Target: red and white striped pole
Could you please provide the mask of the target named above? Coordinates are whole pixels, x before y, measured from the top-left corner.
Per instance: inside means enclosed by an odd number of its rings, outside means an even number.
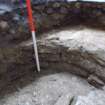
[[[32,10],[31,5],[31,1],[30,0],[26,0],[27,7],[28,15],[28,19],[30,28],[32,35],[34,47],[34,50],[36,59],[36,63],[38,72],[40,72],[40,65],[39,61],[38,52],[36,40],[36,28],[33,21]]]

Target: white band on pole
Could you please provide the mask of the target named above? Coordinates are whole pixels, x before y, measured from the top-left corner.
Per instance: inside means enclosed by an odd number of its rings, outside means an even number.
[[[40,72],[40,66],[38,54],[38,51],[36,39],[36,35],[35,31],[32,31],[32,36],[34,48],[35,55],[37,68],[38,72]]]

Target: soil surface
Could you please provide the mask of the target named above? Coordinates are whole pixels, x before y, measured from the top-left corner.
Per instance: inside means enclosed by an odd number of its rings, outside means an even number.
[[[55,105],[56,103],[59,99],[61,97],[64,95],[65,95],[69,94],[71,98],[75,96],[81,95],[85,95],[92,91],[96,90],[95,88],[90,85],[83,79],[79,77],[72,75],[67,72],[62,72],[56,73],[52,72],[52,73],[43,73],[37,76],[36,76],[33,74],[31,74],[20,79],[15,81],[12,85],[10,85],[3,90],[1,95],[0,104],[1,105]],[[4,97],[2,97],[3,96],[4,94]],[[66,99],[65,101],[67,101]],[[25,85],[27,86],[24,86]]]
[[[91,105],[90,103],[95,103],[94,102],[93,100],[98,101],[96,102],[101,104],[98,105],[103,105],[104,105],[105,99],[105,87],[103,87],[103,90],[101,90],[97,89],[91,85],[83,78],[77,76],[65,71],[65,69],[60,71],[60,70],[50,68],[46,70],[44,69],[41,70],[41,73],[37,73],[33,71],[30,71],[30,72],[19,79],[19,78],[12,82],[0,92],[0,105],[72,105],[71,102],[74,98],[79,96],[78,100],[79,99],[83,100],[82,102],[84,102],[85,98],[83,96],[88,97],[88,95],[94,97],[92,98],[94,99],[89,103],[90,99],[89,98],[85,100],[89,102],[86,105]],[[84,45],[84,48],[89,48],[88,45],[90,41],[93,46],[90,47],[94,48],[98,45],[97,44],[99,38],[100,49],[102,47],[100,43],[103,42],[104,38],[100,39],[104,36],[104,31],[98,31],[84,27],[78,26],[80,27],[75,27],[71,29],[63,30],[59,32],[60,31],[53,31],[52,34],[50,32],[51,37],[47,37],[50,35],[48,34],[47,36],[47,34],[41,38],[38,39],[41,39],[48,40],[54,43],[54,42],[57,42],[59,45],[58,41],[56,41],[56,37],[59,37],[59,41],[62,41],[61,45],[62,43],[63,45],[63,41],[65,42],[69,42],[65,40],[75,39],[81,42],[86,43],[82,45]],[[32,43],[30,41],[26,41],[28,42],[24,43],[25,45],[30,46]],[[98,95],[96,97],[91,95],[97,94],[101,95],[98,98]],[[68,43],[64,43],[64,44],[69,46],[69,44]],[[76,104],[72,104],[75,105],[79,105],[78,103]],[[66,32],[66,37],[64,37],[64,36]],[[97,105],[99,104],[91,104],[93,105]],[[85,104],[79,104],[81,105],[85,105]],[[100,35],[101,37],[99,37],[99,33]],[[92,51],[95,49],[91,49]],[[71,67],[70,69],[73,71]],[[80,36],[83,35],[84,37]],[[87,38],[87,39],[84,38],[88,37]],[[78,67],[77,70],[78,72]],[[92,33],[92,37],[91,35]],[[94,43],[93,41],[94,39]]]

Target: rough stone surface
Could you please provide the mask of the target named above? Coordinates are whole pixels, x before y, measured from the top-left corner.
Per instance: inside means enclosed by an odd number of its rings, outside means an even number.
[[[36,70],[34,55],[31,38],[28,28],[26,16],[24,18],[17,13],[18,9],[13,10],[0,15],[0,92],[1,96],[4,100],[0,100],[0,105],[30,105],[52,105],[62,103],[62,96],[66,103],[63,104],[68,104],[69,101],[68,94],[71,95],[70,103],[72,103],[74,96],[84,97],[81,104],[86,103],[88,99],[92,95],[87,95],[87,93],[91,93],[90,84],[89,86],[84,83],[83,80],[79,81],[73,81],[80,84],[76,85],[77,84],[73,85],[70,81],[71,75],[66,74],[72,73],[84,77],[91,85],[104,90],[100,92],[100,96],[94,97],[93,98],[89,105],[93,104],[94,100],[98,100],[96,102],[100,105],[104,105],[105,101],[102,97],[105,96],[101,93],[105,90],[101,87],[103,87],[105,82],[105,28],[104,16],[105,18],[104,12],[105,4],[94,4],[90,5],[90,3],[83,4],[81,3],[72,3],[68,4],[62,3],[52,3],[45,5],[33,5],[33,14],[36,19],[36,23],[38,31],[37,30],[38,35],[37,40],[39,55],[41,66],[41,72],[48,72],[51,67],[50,72],[52,71],[56,73],[62,71],[67,73],[56,77],[54,75],[47,79],[43,78],[37,82],[34,82],[32,88],[39,89],[37,94],[37,98],[33,98],[33,96],[36,97],[36,93],[28,86],[30,92],[25,91],[24,88],[21,92],[20,86],[23,85],[22,89],[30,82],[27,80],[21,80],[20,85],[11,86],[10,84],[23,77],[32,73]],[[3,88],[5,92],[11,93],[9,89],[10,88],[17,92],[14,93],[16,97],[12,94],[8,96],[3,98]],[[24,9],[24,15],[26,15],[25,7]],[[21,81],[29,82],[25,84]],[[41,34],[44,30],[45,34]],[[84,96],[81,94],[83,90]],[[67,81],[64,81],[67,76]],[[67,27],[64,25],[71,25]],[[74,90],[78,88],[80,90]],[[93,93],[97,95],[97,92]],[[64,78],[61,76],[65,75]],[[31,84],[32,82],[33,79],[31,79]],[[52,29],[49,33],[48,31]],[[62,80],[60,79],[62,77]],[[4,89],[7,88],[7,90]],[[81,100],[81,98],[78,99]],[[58,28],[60,29],[55,29]],[[81,86],[82,83],[82,88]]]
[[[4,32],[6,28],[7,30],[9,27],[8,23],[4,21],[1,21],[0,24],[0,28],[3,29],[4,29]]]
[[[59,74],[56,70],[52,69],[50,70],[48,70],[45,74],[43,71],[43,73],[36,76],[35,76],[34,72],[33,74],[31,73],[27,75],[27,76],[20,79],[18,79],[10,85],[4,88],[1,93],[0,96],[0,105],[69,105],[69,101],[71,103],[72,98],[76,96],[84,96],[88,94],[90,92],[94,90],[99,91],[87,83],[84,79],[78,77],[70,74],[71,73],[65,72],[59,72]],[[50,71],[49,73],[47,72]],[[100,102],[101,98],[99,101]]]
[[[104,105],[105,101],[105,96],[104,95],[105,93],[101,91],[94,91],[90,92],[87,96],[78,96],[77,99],[75,99],[73,103],[70,105]],[[98,100],[101,99],[101,101]]]
[[[72,95],[68,93],[68,95],[66,92],[66,95],[63,95],[60,97],[55,105],[69,105],[70,103],[71,98],[72,100]]]
[[[104,86],[104,82],[103,82],[98,78],[96,77],[98,76],[90,75],[88,78],[88,82],[91,84],[95,84],[93,85],[97,88],[100,88]]]
[[[38,42],[37,40],[38,45],[39,55],[41,66],[41,68],[46,70],[47,69],[51,68],[60,71],[64,70],[69,72],[83,77],[87,79],[88,80],[91,74],[91,78],[95,78],[93,77],[96,76],[95,81],[96,84],[93,82],[90,83],[95,86],[98,84],[98,87],[103,86],[105,82],[105,64],[104,66],[105,60],[105,39],[104,30],[98,30],[90,28],[85,26],[80,25],[78,26],[71,27],[54,31],[47,34],[47,33],[42,35],[42,37],[38,38]],[[11,47],[7,48],[0,48],[0,71],[1,79],[0,77],[1,87],[2,87],[9,82],[16,79],[20,77],[34,68],[35,68],[35,62],[32,44],[30,40],[23,43],[22,43],[18,46]],[[5,82],[2,81],[6,80],[5,81]]]
[[[56,64],[51,63],[52,67],[61,69],[64,68],[69,71],[82,76],[87,77],[92,74],[97,76],[98,77],[102,80],[105,81],[104,72],[105,70],[104,65],[105,61],[104,57],[105,49],[104,42],[105,44],[105,38],[104,31],[100,30],[90,29],[86,27],[79,26],[78,32],[76,27],[73,29],[62,30],[62,31],[52,34],[49,35],[49,33],[43,42],[42,45],[45,46],[44,51],[46,52],[46,56],[50,56],[50,59],[48,59],[45,57],[47,59],[41,59],[41,61],[43,60],[50,63],[55,61],[59,63],[59,64],[63,64],[58,67],[58,65],[54,66]],[[75,70],[75,67],[80,69],[80,72],[79,70]],[[40,51],[44,49],[42,48],[38,50]],[[56,52],[56,56],[55,57],[53,56]],[[48,50],[51,49],[51,51]],[[74,65],[74,70],[73,68]],[[58,58],[57,56],[58,54]],[[71,68],[73,69],[70,69]]]
[[[97,21],[98,25],[99,25],[104,28],[105,26],[105,13],[104,15],[105,4],[89,3],[79,3],[81,2],[67,3],[62,2],[58,3],[54,2],[53,3],[49,3],[45,5],[46,4],[40,5],[35,5],[33,2],[33,14],[36,21],[37,30],[39,30],[36,32],[43,32],[43,30],[46,31],[62,26],[69,24],[78,24],[82,22],[86,22],[88,23],[94,21],[94,23]],[[28,27],[27,16],[26,7],[22,8],[24,13],[22,15],[21,10],[22,9],[16,8],[18,9],[13,9],[9,12],[10,11],[7,11],[3,14],[0,15],[0,21],[2,21],[9,25],[9,29],[5,29],[5,31],[1,28],[0,27],[1,39],[3,40],[0,40],[0,47],[6,47],[8,44],[12,46],[12,45],[16,45],[16,44],[28,39],[31,38]],[[0,8],[1,12],[6,9],[6,10],[10,10],[8,8],[4,7],[4,9]],[[90,24],[92,25],[90,26],[94,25],[94,27],[98,27],[97,26],[96,24]],[[4,25],[1,26],[4,27]],[[6,24],[5,26],[7,26]],[[20,38],[21,36],[21,40]]]

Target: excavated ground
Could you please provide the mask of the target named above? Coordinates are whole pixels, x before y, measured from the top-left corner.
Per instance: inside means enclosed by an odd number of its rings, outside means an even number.
[[[0,91],[0,105],[104,105],[105,101],[105,87],[102,87],[104,84],[105,73],[104,66],[105,60],[104,62],[105,48],[105,31],[103,30],[94,29],[87,27],[83,25],[80,25],[72,27],[65,28],[58,30],[53,30],[52,32],[42,35],[42,37],[38,38],[38,42],[40,58],[41,65],[42,69],[41,68],[41,73],[37,73],[31,70],[25,75],[19,79],[20,78],[17,78]],[[26,48],[31,48],[32,44],[33,43],[29,40],[19,45]],[[100,87],[102,88],[101,89],[101,90],[94,87],[92,86]],[[85,78],[81,78],[75,75],[78,75],[83,77]],[[24,50],[23,52],[27,51],[31,51],[29,50]],[[26,58],[31,56],[28,55],[27,54]],[[88,84],[88,82],[92,84],[92,85]],[[24,66],[23,69],[25,69]]]
[[[20,79],[21,80],[16,81],[11,85],[10,85],[3,90],[1,95],[4,93],[6,93],[6,95],[0,100],[0,105],[57,105],[69,105],[69,104],[73,97],[78,96],[86,95],[89,93],[97,91],[99,95],[101,91],[102,92],[105,93],[104,91],[98,90],[91,86],[84,80],[83,79],[76,76],[72,75],[67,72],[63,72],[57,73],[52,72],[51,74],[47,73],[49,74],[38,75],[36,79],[36,76],[33,74],[34,75],[30,74],[30,75]],[[102,95],[99,100],[104,100],[104,95]],[[57,104],[59,100],[61,100],[62,98],[61,104]],[[25,84],[26,86],[23,87],[21,86]],[[102,103],[105,102],[105,101],[102,101]],[[101,104],[99,105],[103,105],[105,104]],[[9,93],[8,96],[7,93],[8,93]]]
[[[31,40],[29,40],[31,36],[30,35],[27,24],[27,16],[21,17],[18,13],[19,9],[14,10],[5,13],[5,9],[2,11],[4,14],[1,13],[0,18],[0,105],[105,105],[105,54],[105,15],[104,11],[105,6],[104,4],[75,2],[76,3],[59,3],[61,4],[55,2],[50,4],[44,5],[33,5],[33,12],[38,32],[38,37],[40,35],[37,40],[39,55],[41,66],[41,72],[36,74],[36,68],[33,49],[33,45]],[[72,25],[68,27],[64,27],[68,25]],[[40,33],[46,32],[44,35]],[[63,27],[59,30],[58,27]],[[24,11],[24,15],[27,13]],[[48,32],[49,30],[52,32]]]

